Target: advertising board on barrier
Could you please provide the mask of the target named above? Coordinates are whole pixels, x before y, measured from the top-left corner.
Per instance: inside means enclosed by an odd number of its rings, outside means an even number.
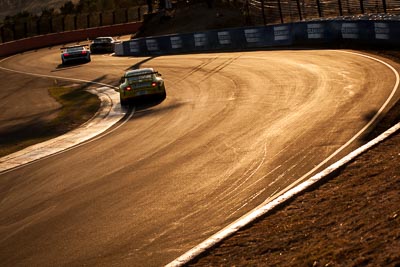
[[[132,53],[139,53],[140,51],[139,42],[135,41],[130,41],[129,44],[129,51]]]
[[[227,31],[217,32],[219,44],[223,45],[227,45],[231,44],[231,37],[229,31]]]
[[[357,23],[342,23],[341,31],[343,40],[344,39],[359,39],[359,29]]]
[[[182,38],[179,36],[172,36],[171,38],[170,36],[171,48],[174,49],[179,49],[183,47],[182,42]]]
[[[333,20],[331,21],[317,21],[255,27],[236,28],[195,33],[187,33],[145,38],[140,38],[124,42],[123,49],[118,51],[117,54],[132,55],[138,56],[143,55],[199,52],[197,51],[239,50],[258,47],[268,47],[280,45],[288,46],[292,45],[335,44],[339,41],[346,40],[346,44],[353,43],[380,45],[381,44],[400,44],[400,21],[375,21],[361,20],[353,21]]]
[[[194,38],[195,46],[198,47],[202,47],[207,45],[207,37],[205,33],[203,33],[193,34]]]
[[[149,51],[158,51],[159,49],[158,43],[156,39],[148,39],[147,41],[146,39],[146,44],[148,52]]]
[[[386,40],[390,38],[390,29],[388,24],[386,23],[379,22],[375,22],[374,24],[375,34],[375,38],[378,39],[382,39]]]
[[[246,29],[244,30],[245,36],[247,43],[257,43],[261,42],[261,30],[259,29]]]
[[[290,40],[290,30],[288,25],[284,25],[286,26],[274,26],[274,41],[283,41]]]
[[[325,38],[325,28],[323,24],[317,23],[319,24],[313,23],[309,24],[307,24],[307,35],[308,39],[321,39]]]

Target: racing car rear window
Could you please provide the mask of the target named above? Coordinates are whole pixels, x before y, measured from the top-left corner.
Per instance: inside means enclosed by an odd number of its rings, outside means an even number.
[[[74,47],[70,48],[68,48],[67,47],[66,52],[73,52],[82,51],[83,49],[83,47]]]
[[[139,82],[144,81],[152,80],[153,76],[153,74],[145,74],[143,75],[134,76],[130,77],[127,77],[129,83],[135,82]]]
[[[111,39],[107,38],[97,38],[99,39],[94,39],[94,43],[111,43]]]

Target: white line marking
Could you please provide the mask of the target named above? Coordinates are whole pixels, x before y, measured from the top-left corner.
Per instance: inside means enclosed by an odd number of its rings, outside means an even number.
[[[366,129],[372,125],[391,101],[399,86],[399,73],[392,66],[385,62],[376,58],[354,52],[342,51],[337,51],[356,55],[371,59],[381,63],[393,71],[396,77],[396,82],[389,97],[373,118],[350,140],[322,162],[289,186],[271,198],[266,199],[263,203],[234,222],[221,230],[193,248],[166,265],[166,267],[177,267],[186,264],[204,252],[238,231],[242,228],[260,217],[265,215],[279,205],[299,194],[325,177],[349,162],[372,147],[386,139],[391,135],[400,130],[400,123],[399,123],[376,138],[352,152],[340,160],[331,165],[327,168],[303,182],[306,177],[326,163],[335,156],[362,134]]]
[[[83,83],[89,83],[104,86],[99,88],[88,90],[90,92],[97,95],[101,101],[100,109],[97,112],[90,120],[79,127],[63,135],[41,143],[30,146],[24,149],[0,158],[0,174],[3,174],[39,160],[53,156],[72,149],[105,136],[104,132],[123,118],[126,114],[119,103],[119,94],[113,90],[114,86],[102,83],[84,80],[80,79],[68,78],[50,75],[45,75],[19,71],[5,68],[0,65],[0,69],[12,72],[30,75],[37,77],[54,78]],[[127,118],[117,127],[105,134],[109,134],[117,129],[127,122],[133,116],[134,108]],[[0,63],[5,60],[4,58]]]

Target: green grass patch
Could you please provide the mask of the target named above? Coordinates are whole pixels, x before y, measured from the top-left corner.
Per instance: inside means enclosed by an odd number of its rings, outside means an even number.
[[[0,146],[0,157],[7,155],[27,147],[56,137],[76,128],[92,118],[97,111],[100,105],[100,101],[97,96],[86,91],[81,87],[69,88],[71,87],[53,87],[48,89],[49,94],[58,102],[62,105],[55,118],[51,120],[41,120],[39,119],[19,126],[1,135]]]
[[[77,127],[87,121],[95,114],[99,107],[100,103],[98,97],[79,88],[74,89],[65,87],[54,87],[49,89],[49,92],[52,97],[62,105],[62,108],[59,113],[57,117],[51,122],[49,126],[57,132],[65,132],[73,129]]]

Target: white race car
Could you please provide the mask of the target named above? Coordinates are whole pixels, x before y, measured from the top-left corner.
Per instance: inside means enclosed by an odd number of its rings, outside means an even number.
[[[91,53],[89,49],[88,49],[86,45],[77,45],[73,46],[63,47],[61,49],[61,56],[62,64],[65,64],[74,61],[83,61],[90,62],[91,60]]]

